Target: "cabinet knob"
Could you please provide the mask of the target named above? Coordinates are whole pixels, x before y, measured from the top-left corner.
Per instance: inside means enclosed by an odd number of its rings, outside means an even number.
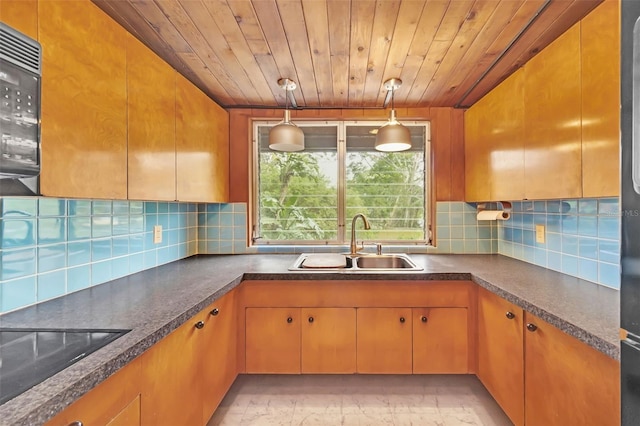
[[[405,322],[405,318],[404,317],[400,317],[400,319],[399,319],[401,323],[404,323]]]
[[[308,318],[308,322],[311,323],[315,322],[314,321],[314,316],[313,318],[312,316]]]
[[[292,323],[293,320],[292,317],[288,317],[287,319],[287,323]]]
[[[195,325],[195,328],[200,329],[202,329],[205,325],[206,324],[202,321],[198,321]]]
[[[428,319],[426,316],[422,316],[421,319],[422,322],[425,323],[429,320]]]
[[[527,330],[531,332],[535,332],[538,328],[535,324],[529,323],[526,326]]]
[[[210,315],[215,316],[219,314],[219,310],[218,308],[214,308],[210,313]]]
[[[70,423],[69,422],[68,426],[83,426],[83,423],[80,421],[74,421]]]
[[[506,317],[509,319],[513,319],[515,318],[515,314],[513,312],[507,311],[506,313]]]

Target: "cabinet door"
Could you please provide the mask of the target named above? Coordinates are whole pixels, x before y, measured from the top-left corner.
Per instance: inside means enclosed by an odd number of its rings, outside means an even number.
[[[392,374],[410,374],[412,370],[412,308],[357,308],[357,373]]]
[[[465,114],[465,166],[466,170],[465,197],[466,201],[481,201],[522,199],[524,195],[524,97],[523,87],[524,75],[522,68],[513,74],[474,105]]]
[[[38,20],[40,41],[43,46],[42,115],[41,138],[42,155],[41,194],[48,196],[117,199],[127,199],[127,108],[126,53],[127,32],[118,24],[92,3],[87,1],[48,1],[39,1]]]
[[[228,113],[218,106],[194,85],[181,75],[176,75],[176,159],[177,199],[181,201],[210,202],[227,202],[228,196]]]
[[[479,288],[478,297],[478,360],[477,375],[487,389],[516,426],[524,424],[524,366],[523,343],[523,310],[485,289]]]
[[[38,11],[38,0],[2,0],[0,3],[0,21],[38,41],[37,27]]]
[[[525,425],[620,425],[620,366],[618,362],[530,314],[525,312],[526,329],[525,334]]]
[[[563,34],[527,63],[524,68],[525,76],[524,91],[525,107],[525,199],[573,198],[582,197],[581,124],[580,43],[580,24],[578,23]]]
[[[197,425],[202,423],[202,373],[198,359],[198,340],[203,337],[204,328],[198,329],[195,325],[200,321],[204,321],[204,315],[200,314],[185,323],[151,348],[141,356],[142,370],[142,387],[144,391],[144,396],[142,400],[142,424],[151,426],[160,425]]]
[[[620,163],[619,157],[620,133],[620,19],[619,2],[614,0],[606,0],[581,21],[582,77],[582,137],[583,197],[619,196]]]
[[[468,321],[466,308],[413,308],[413,374],[423,374],[468,373]]]
[[[356,371],[356,308],[301,308],[302,329],[301,336],[301,373],[316,373],[351,374]]]
[[[238,373],[237,362],[237,338],[235,310],[235,291],[228,293],[205,310],[206,320],[203,336],[200,346],[200,355],[203,384],[203,425],[207,422],[234,381]]]
[[[140,424],[141,362],[134,360],[49,421],[45,426],[66,426],[78,421],[85,425],[124,425],[131,426]]]
[[[165,62],[130,34],[127,41],[128,134],[128,198],[138,200],[163,200],[172,201],[176,200],[175,107],[175,71]]]
[[[300,373],[301,349],[301,344],[300,308],[247,308],[245,313],[246,323],[246,373]]]

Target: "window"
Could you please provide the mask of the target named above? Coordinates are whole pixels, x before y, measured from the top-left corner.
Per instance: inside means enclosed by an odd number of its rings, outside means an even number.
[[[305,151],[286,153],[273,151],[268,148],[269,130],[276,122],[254,122],[254,131],[253,240],[255,244],[349,244],[352,216],[362,212],[369,220],[372,230],[366,231],[359,228],[358,241],[412,244],[426,244],[429,240],[429,189],[430,185],[429,162],[429,122],[404,123],[411,131],[412,149],[404,152],[384,153],[374,150],[375,130],[384,123],[362,122],[296,122],[305,133]]]

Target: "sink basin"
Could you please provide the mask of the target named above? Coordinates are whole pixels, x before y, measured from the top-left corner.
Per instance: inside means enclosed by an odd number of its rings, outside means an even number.
[[[416,266],[408,257],[401,255],[367,255],[367,256],[356,257],[356,266],[360,269],[398,269],[415,268]]]
[[[322,255],[318,254],[308,254],[302,253],[288,270],[295,271],[318,272],[359,272],[363,273],[368,272],[400,272],[419,271],[423,269],[415,264],[407,254],[384,254],[380,255],[368,254],[359,254],[355,255],[345,254],[340,255],[332,254],[326,255],[332,262],[322,262]]]

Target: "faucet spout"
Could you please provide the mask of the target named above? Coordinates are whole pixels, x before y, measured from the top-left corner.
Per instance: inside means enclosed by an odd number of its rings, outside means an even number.
[[[367,230],[371,229],[370,223],[364,214],[358,213],[353,217],[352,222],[351,233],[350,250],[350,254],[353,255],[357,254],[358,248],[356,242],[356,229],[355,227],[357,219],[360,218],[362,219],[364,225],[364,229]]]

